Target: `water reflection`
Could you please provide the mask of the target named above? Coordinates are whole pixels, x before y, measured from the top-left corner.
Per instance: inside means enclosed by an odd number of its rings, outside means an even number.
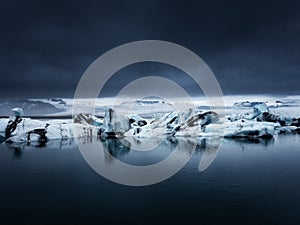
[[[119,205],[123,210],[117,212],[120,217],[130,220],[133,215],[141,215],[137,218],[141,221],[150,213],[159,214],[169,207],[174,213],[164,218],[171,220],[172,215],[182,215],[178,221],[183,221],[190,216],[197,219],[200,213],[204,220],[210,222],[215,216],[216,209],[231,218],[237,215],[242,215],[239,224],[243,224],[244,218],[249,219],[252,224],[258,221],[291,224],[299,219],[298,208],[300,197],[297,191],[300,186],[299,182],[300,170],[299,163],[300,153],[298,149],[300,136],[288,135],[275,136],[276,140],[273,147],[272,140],[268,141],[250,142],[246,140],[221,140],[221,152],[205,173],[198,173],[196,168],[203,153],[214,151],[212,142],[204,138],[191,139],[170,137],[166,139],[162,149],[154,152],[167,155],[173,151],[172,145],[183,144],[180,146],[185,146],[179,156],[189,153],[190,144],[197,143],[196,149],[192,159],[184,169],[171,179],[158,185],[144,188],[128,188],[111,183],[97,176],[82,159],[73,140],[59,140],[48,142],[44,148],[34,147],[34,142],[30,145],[18,144],[8,146],[4,142],[0,146],[1,174],[4,182],[1,183],[2,212],[6,219],[16,218],[16,210],[21,215],[30,215],[33,209],[40,218],[55,217],[60,211],[62,216],[68,219],[73,218],[74,206],[76,212],[81,212],[82,205],[86,205],[86,211],[91,212],[91,218],[96,221],[108,221],[117,214],[106,206]],[[82,139],[86,146],[93,144],[112,147],[122,145],[114,140],[105,143],[95,139],[91,142]],[[120,158],[131,158],[136,152],[130,148],[125,154],[116,156]],[[255,213],[249,216],[249,210],[263,212],[263,218]],[[12,161],[11,156],[16,152],[16,157],[22,155],[23,159]],[[47,209],[36,203],[44,202],[47,195]],[[214,220],[213,224],[222,223],[223,217]],[[84,223],[85,218],[79,218],[75,217],[74,220]],[[73,147],[66,151],[69,141]],[[18,222],[27,220],[21,216]],[[243,145],[247,151],[241,151]],[[55,150],[61,146],[62,151]],[[283,202],[285,207],[281,205],[277,202]],[[199,209],[193,214],[195,208]],[[271,151],[263,151],[267,148]],[[116,161],[114,157],[112,164]],[[118,147],[119,151],[123,149]]]
[[[23,157],[23,152],[21,148],[20,147],[16,147],[12,149],[14,149],[13,155],[13,159],[22,159]]]
[[[274,139],[261,139],[253,141],[248,139],[230,139],[216,138],[194,137],[162,137],[136,140],[129,138],[118,139],[114,138],[103,140],[99,138],[90,138],[58,140],[53,140],[46,142],[44,146],[34,142],[28,143],[1,143],[14,151],[12,153],[14,159],[21,159],[24,157],[23,152],[33,150],[37,151],[44,150],[61,150],[66,149],[75,150],[79,149],[83,157],[90,167],[96,171],[97,173],[110,180],[121,184],[138,186],[143,185],[148,185],[160,182],[174,175],[186,165],[190,160],[195,152],[198,153],[199,159],[198,170],[201,172],[206,170],[215,160],[219,153],[221,144],[228,146],[237,146],[242,150],[248,145],[258,145],[267,146],[274,143]],[[153,150],[141,151],[134,148],[137,147],[140,149],[148,149],[152,145],[156,146]]]
[[[107,163],[111,163],[116,159],[122,160],[125,162],[129,160],[129,162],[131,157],[135,159],[131,163],[137,163],[137,160],[142,158],[140,156],[147,158],[149,155],[149,159],[152,163],[160,161],[166,158],[174,150],[177,145],[179,145],[183,152],[187,153],[188,155],[192,155],[194,151],[197,152],[202,153],[202,164],[206,165],[199,166],[199,170],[203,170],[209,165],[210,165],[218,153],[219,149],[221,143],[227,145],[239,145],[242,150],[245,146],[252,145],[259,145],[265,147],[274,145],[274,138],[262,139],[234,138],[236,139],[207,138],[201,137],[187,138],[170,136],[168,137],[161,137],[146,139],[139,139],[139,140],[128,138],[119,139],[115,138],[105,140],[101,140],[98,138],[83,138],[76,141],[88,146],[95,142],[98,146],[102,146],[105,153],[105,159]],[[23,152],[28,150],[49,149],[74,149],[78,146],[74,139],[67,139],[65,140],[50,140],[45,143],[41,144],[37,142],[25,143],[1,143],[9,149],[13,150],[13,159],[23,159]],[[139,149],[146,149],[147,151],[143,152],[134,150]],[[148,149],[153,146],[157,146],[150,151]],[[150,157],[155,158],[156,161],[151,161]],[[139,154],[144,153],[146,154]]]
[[[259,145],[264,147],[271,146],[274,144],[275,140],[273,137],[269,137],[271,138],[254,138],[256,139],[250,138],[240,138],[226,139],[224,140],[224,144],[236,144],[241,146],[242,147],[248,145]]]
[[[178,145],[180,150],[178,153],[184,152],[184,154],[192,155],[194,151],[195,147],[198,148],[197,139],[189,138],[176,138],[171,136],[169,137],[162,137],[142,139],[124,138],[121,139],[113,138],[101,141],[100,145],[102,145],[106,160],[111,163],[115,158],[123,162],[130,163],[136,165],[140,164],[137,159],[143,160],[145,165],[149,164],[148,163],[144,161],[151,161],[150,164],[156,163],[163,160],[169,156],[174,150]],[[130,160],[130,158],[134,158],[136,160]],[[155,161],[151,160],[151,159],[155,158]]]
[[[147,167],[154,165],[162,164],[167,161],[171,163],[170,168],[174,168],[178,169],[177,165],[181,163],[183,164],[184,158],[187,162],[192,156],[195,151],[201,153],[201,158],[199,163],[198,170],[201,172],[205,170],[213,163],[219,152],[221,143],[230,145],[241,146],[242,151],[246,145],[253,145],[251,144],[261,145],[265,147],[274,143],[274,138],[264,139],[232,139],[195,137],[177,137],[170,136],[162,138],[163,137],[144,139],[139,139],[138,141],[132,138],[116,139],[109,139],[102,141],[98,147],[96,146],[93,154],[92,151],[84,151],[83,154],[87,152],[90,156],[85,157],[85,159],[91,158],[91,163],[87,160],[91,167],[100,174],[106,169],[105,164],[110,168],[114,167],[114,173],[119,170],[119,171],[126,170],[125,164],[130,166],[127,171],[129,175],[133,168],[132,166]],[[107,170],[106,173],[112,177],[112,173]],[[99,151],[104,152],[104,156],[99,154]],[[157,146],[150,151],[149,151],[153,146]],[[137,146],[139,151],[135,151]],[[168,160],[171,155],[172,160]]]
[[[119,139],[115,138],[111,138],[103,141],[101,141],[101,143],[104,147],[105,151],[105,158],[107,161],[108,162],[112,162],[114,158],[119,158],[129,153],[130,149],[131,143],[125,140],[122,141],[122,143]]]
[[[76,148],[76,143],[74,139],[67,139],[65,140],[50,140],[45,143],[42,144],[38,142],[34,142],[26,143],[28,142],[18,143],[1,143],[1,145],[6,146],[7,149],[12,150],[13,150],[13,159],[17,159],[19,160],[23,158],[24,154],[23,153],[27,151],[38,150],[50,150],[54,149],[61,150],[68,149],[72,149]]]
[[[100,142],[94,142],[87,144],[77,142],[79,149],[87,163],[99,174],[108,179],[117,183],[128,185],[139,186],[148,185],[160,182],[174,175],[189,161],[193,154],[196,144],[195,140],[187,138],[174,139],[162,138],[157,138],[141,139],[138,143],[131,138],[117,139],[108,139],[99,143]],[[144,151],[143,149],[149,149],[149,145],[156,145],[158,140],[162,140],[157,147],[151,150]],[[132,147],[137,147],[140,149],[135,149]]]

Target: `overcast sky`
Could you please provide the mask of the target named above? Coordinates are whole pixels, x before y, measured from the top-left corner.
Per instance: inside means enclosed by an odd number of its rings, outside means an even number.
[[[300,74],[300,1],[193,1],[164,1],[160,0],[140,1],[64,1],[0,0],[0,22],[1,26],[0,45],[0,90],[1,98],[53,97],[73,97],[77,83],[88,66],[98,57],[105,52],[119,45],[138,40],[152,39],[170,41],[186,47],[198,54],[210,67],[216,76],[225,94],[300,94],[299,88]],[[129,69],[125,68],[121,79],[116,75],[106,86],[105,95],[113,95],[128,82],[140,76],[156,73],[167,77],[174,72],[173,79],[196,96],[199,92],[193,82],[172,68],[160,65],[152,65],[132,65]]]

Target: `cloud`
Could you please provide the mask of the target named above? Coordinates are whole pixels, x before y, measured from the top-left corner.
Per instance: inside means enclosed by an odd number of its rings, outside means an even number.
[[[147,39],[156,39],[174,42],[189,48],[203,58],[215,73],[223,89],[226,94],[239,93],[243,94],[262,93],[298,93],[299,89],[295,84],[299,83],[300,47],[300,16],[299,12],[300,4],[296,1],[272,1],[268,2],[256,1],[212,1],[208,2],[192,1],[119,1],[115,2],[101,1],[45,1],[41,2],[33,1],[2,1],[0,17],[1,25],[0,48],[0,93],[2,98],[43,97],[61,96],[66,97],[72,97],[79,79],[88,66],[99,56],[110,49],[122,44],[133,41]],[[199,93],[192,81],[185,77],[177,74],[173,77],[193,94]],[[107,85],[106,95],[113,95],[126,81],[122,82],[116,81]],[[127,82],[134,79],[137,75],[127,73]],[[167,74],[173,72],[164,68],[163,73]]]

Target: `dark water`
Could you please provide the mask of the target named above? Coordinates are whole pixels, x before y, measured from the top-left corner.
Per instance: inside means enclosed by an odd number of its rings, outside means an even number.
[[[300,135],[293,135],[281,135],[272,140],[253,142],[245,140],[224,140],[219,153],[211,165],[203,172],[198,171],[199,162],[204,153],[209,150],[204,141],[200,142],[190,161],[178,174],[158,184],[144,187],[135,187],[120,185],[107,180],[92,170],[82,157],[73,140],[48,142],[46,147],[0,144],[0,224],[7,224],[300,224]],[[140,153],[120,146],[120,143],[98,143],[111,146],[110,153],[122,161],[134,164],[149,164],[154,163],[168,156],[176,144],[176,140],[166,140],[157,150],[148,152],[146,157]]]

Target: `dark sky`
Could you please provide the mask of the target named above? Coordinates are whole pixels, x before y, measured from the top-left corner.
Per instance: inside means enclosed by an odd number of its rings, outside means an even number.
[[[299,88],[300,74],[300,1],[193,1],[165,1],[159,0],[141,1],[64,1],[0,0],[0,22],[1,26],[0,45],[0,90],[1,98],[52,97],[72,97],[79,79],[90,64],[99,56],[105,52],[119,45],[138,40],[151,39],[170,41],[184,46],[195,52],[208,64],[215,74],[225,94],[300,94]],[[106,95],[113,94],[130,80],[136,78],[133,67],[120,79],[113,79],[107,86]],[[197,94],[194,85],[177,74],[176,82],[180,83],[193,94]],[[136,66],[136,74],[147,73],[148,66]],[[156,70],[165,71],[167,75],[171,70],[158,66]]]

